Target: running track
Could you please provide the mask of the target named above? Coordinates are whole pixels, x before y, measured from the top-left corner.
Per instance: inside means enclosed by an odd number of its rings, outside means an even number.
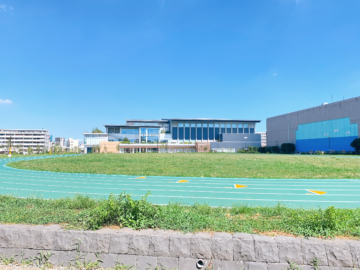
[[[5,166],[9,162],[24,160],[38,159],[54,157],[23,157],[25,158],[0,159],[0,193],[22,197],[37,196],[45,198],[57,198],[71,196],[78,194],[87,195],[95,197],[106,197],[111,193],[118,194],[124,191],[137,199],[150,191],[149,201],[158,204],[167,204],[172,201],[186,205],[190,205],[197,202],[206,203],[212,206],[222,206],[227,207],[237,204],[271,206],[280,203],[292,207],[302,207],[307,208],[331,206],[353,208],[360,207],[360,180],[352,179],[268,179],[233,178],[177,177],[108,175],[43,172],[15,169]]]

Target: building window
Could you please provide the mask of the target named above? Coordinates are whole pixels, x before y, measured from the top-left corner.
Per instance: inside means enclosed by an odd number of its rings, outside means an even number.
[[[123,129],[125,128],[121,129],[121,134],[139,134],[139,129]]]
[[[248,124],[244,124],[244,133],[247,133],[245,134],[249,133],[249,126],[248,128],[249,125]]]
[[[209,125],[209,140],[214,140],[214,125],[215,124],[211,123]]]
[[[216,125],[215,123],[215,140],[217,140],[217,142],[220,138],[219,133],[220,135],[220,130],[218,122]]]
[[[179,140],[184,140],[184,124],[183,123],[179,123]]]
[[[148,128],[147,130],[147,134],[159,134],[159,129],[157,128]]]
[[[146,134],[146,130],[148,129],[145,128],[140,128],[140,133],[142,134]]]
[[[238,124],[238,133],[244,133],[243,128],[243,124]]]
[[[226,124],[227,128],[227,133],[231,133],[231,124]]]
[[[108,132],[109,134],[114,133],[114,128],[113,127],[109,127],[108,130]]]
[[[238,133],[237,124],[232,124],[232,133]]]
[[[178,130],[177,126],[173,126],[172,129],[172,138],[173,140],[177,140],[178,138]]]
[[[250,133],[253,133],[251,134],[255,133],[255,124],[251,124],[249,125],[250,129]]]
[[[225,130],[225,124],[221,124],[221,134],[226,133]]]
[[[202,132],[201,123],[198,123],[197,126],[197,140],[202,140]]]
[[[148,136],[147,138],[147,142],[150,143],[157,143],[159,141],[159,137],[157,136]]]
[[[191,140],[196,140],[196,127],[195,123],[191,123]]]
[[[185,123],[185,140],[190,140],[190,124],[189,123]]]
[[[205,123],[203,125],[203,140],[208,140],[208,125],[209,124]]]

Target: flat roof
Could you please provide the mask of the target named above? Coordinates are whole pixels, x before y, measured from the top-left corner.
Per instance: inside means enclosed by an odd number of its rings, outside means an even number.
[[[140,127],[144,128],[142,127],[161,127],[161,125],[103,125],[106,127],[124,127],[129,128]]]
[[[168,118],[170,119],[165,119],[163,120],[178,121],[206,121],[223,122],[254,122],[258,123],[262,121],[260,120],[249,120],[231,119],[223,119],[205,118]]]
[[[126,119],[126,122],[155,122],[166,123],[170,121],[167,120],[154,120],[148,119],[150,120],[144,119]]]
[[[89,134],[94,135],[108,135],[108,133],[89,133],[85,132],[85,133],[82,134],[85,135],[91,135]]]
[[[359,100],[357,99],[360,98],[360,96],[356,97],[355,97],[338,101],[329,103],[325,102],[326,104],[323,103],[323,104],[317,106],[311,107],[308,108],[295,111],[282,114],[266,118],[268,119],[277,118],[277,117],[284,116],[290,114],[297,113],[305,111],[314,109],[328,106],[332,106],[338,104],[345,103],[355,99],[355,100]]]

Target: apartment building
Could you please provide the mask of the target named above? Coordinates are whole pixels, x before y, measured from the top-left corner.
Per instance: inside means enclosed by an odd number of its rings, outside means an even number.
[[[61,137],[56,137],[55,140],[55,145],[62,146],[60,147],[65,147],[65,138]]]
[[[8,152],[11,141],[12,152],[20,152],[27,151],[28,147],[31,147],[34,151],[38,148],[44,149],[44,148],[48,151],[50,147],[50,136],[48,130],[40,129],[0,129],[0,152],[3,153]]]

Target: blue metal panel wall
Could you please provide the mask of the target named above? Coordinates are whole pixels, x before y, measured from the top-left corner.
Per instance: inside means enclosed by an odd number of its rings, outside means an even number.
[[[356,138],[358,138],[358,124],[350,124],[350,117],[344,118],[299,125],[296,134],[296,145],[297,151],[303,152],[314,151],[327,151],[332,150],[339,151],[343,150],[348,151],[355,151],[349,144]]]

